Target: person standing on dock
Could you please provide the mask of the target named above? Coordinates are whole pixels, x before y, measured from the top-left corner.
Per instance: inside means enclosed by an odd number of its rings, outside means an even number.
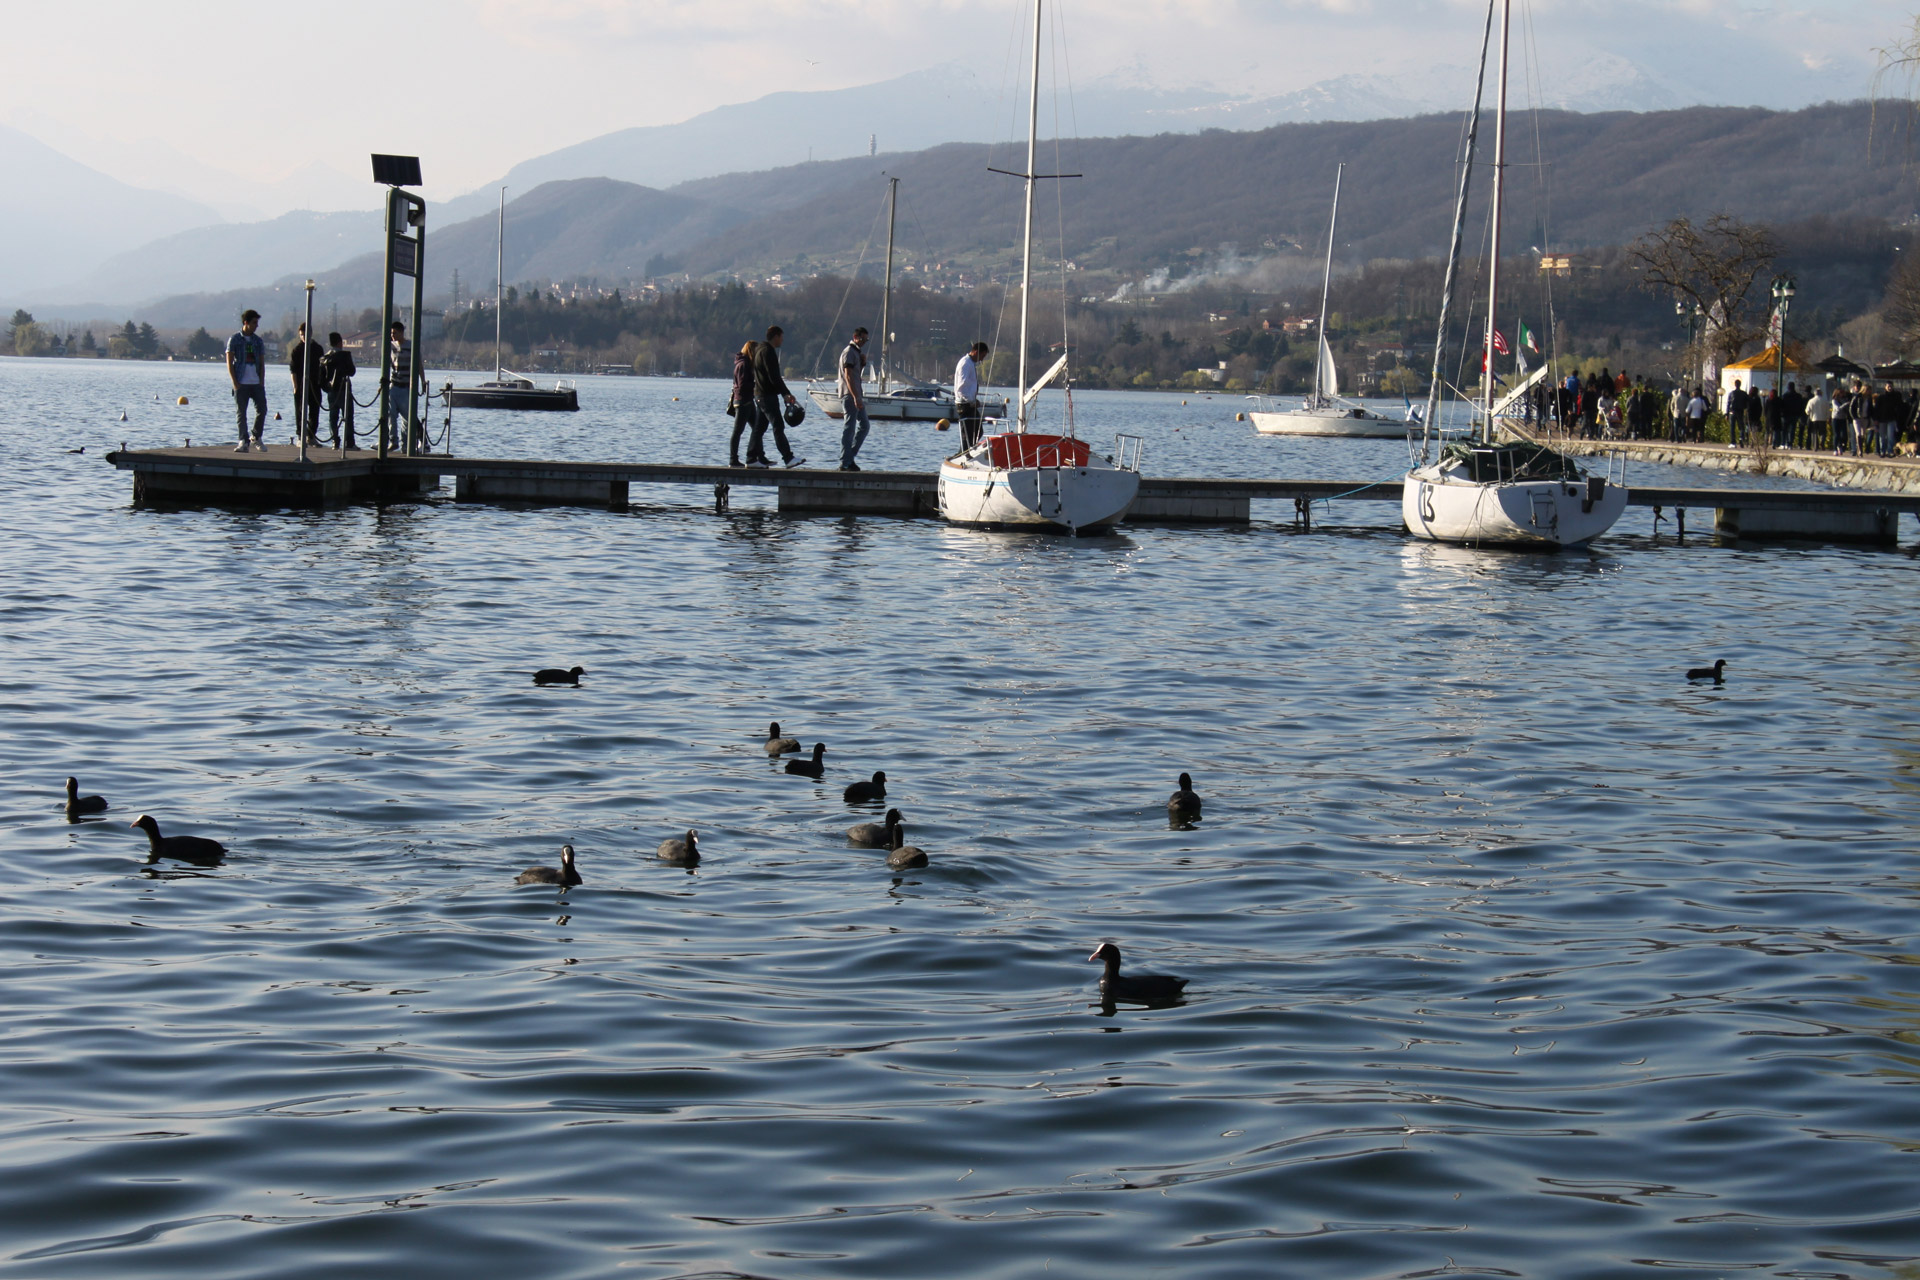
[[[844,422],[841,445],[839,469],[843,471],[860,471],[855,459],[869,432],[870,426],[864,401],[862,384],[867,361],[863,350],[870,336],[866,327],[856,327],[840,358],[838,375]]]
[[[798,403],[784,381],[779,364],[779,349],[783,344],[783,329],[776,325],[768,328],[765,341],[761,343],[754,357],[755,390],[758,403],[758,414],[749,448],[750,458],[760,458],[759,466],[770,466],[764,454],[764,430],[771,424],[775,443],[787,468],[802,466],[807,459],[795,455],[789,445],[785,432],[785,422],[780,401],[794,407]]]
[[[734,359],[732,387],[728,408],[734,419],[729,445],[729,467],[766,464],[764,455],[751,449],[745,462],[741,461],[739,449],[743,434],[758,422],[754,376],[754,361],[759,343],[750,339],[741,348]],[[761,438],[761,431],[755,430],[752,438],[757,446]]]
[[[960,451],[964,452],[977,443],[982,434],[982,413],[980,401],[980,365],[990,353],[989,344],[977,340],[956,364],[954,382],[955,414],[961,434]]]
[[[412,360],[412,343],[406,338],[405,324],[397,320],[390,325],[390,337],[392,374],[380,424],[381,433],[389,448],[398,448],[401,437],[398,430],[389,435],[389,422],[406,421],[408,413],[408,389],[413,377]]]
[[[328,348],[321,358],[322,383],[326,396],[332,446],[341,444],[341,422],[344,410],[346,425],[346,447],[355,447],[351,380],[358,372],[351,352],[345,349],[342,334],[332,331],[328,335]]]
[[[309,445],[316,444],[322,381],[322,353],[318,343],[311,341],[303,323],[298,326],[296,343],[290,349],[288,363],[296,409],[296,417],[302,420],[299,427]]]
[[[249,309],[242,313],[240,330],[229,338],[226,350],[226,362],[235,397],[238,425],[236,452],[248,452],[247,408],[250,403],[255,406],[255,418],[252,431],[252,444],[264,452],[263,431],[267,408],[264,371],[265,343],[256,333],[260,317],[257,311]]]

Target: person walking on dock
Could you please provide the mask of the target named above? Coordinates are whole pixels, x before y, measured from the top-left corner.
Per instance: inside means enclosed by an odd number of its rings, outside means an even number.
[[[862,382],[867,364],[864,349],[870,336],[866,327],[856,327],[840,357],[838,370],[839,388],[843,412],[843,426],[839,469],[843,471],[860,471],[855,459],[869,432],[870,425],[864,401]]]
[[[248,452],[247,408],[250,403],[256,408],[251,438],[254,446],[264,451],[263,432],[267,408],[264,371],[265,343],[256,333],[260,317],[257,311],[249,309],[242,313],[240,330],[229,338],[226,350],[226,362],[235,395],[238,426],[237,452]]]
[[[786,467],[795,468],[807,460],[794,454],[786,438],[784,417],[780,401],[794,407],[798,403],[785,382],[780,369],[779,350],[784,340],[784,330],[776,324],[768,328],[765,340],[754,355],[755,390],[758,403],[758,415],[749,447],[750,458],[759,458],[761,467],[771,465],[765,458],[763,437],[767,426],[771,426],[775,443]]]
[[[734,419],[729,445],[729,466],[760,465],[767,461],[761,453],[750,451],[744,464],[741,460],[739,450],[743,434],[758,423],[754,377],[754,361],[759,343],[750,339],[741,347],[734,360],[732,386],[728,408]],[[752,439],[756,444],[761,440],[761,432],[755,429]]]
[[[351,379],[358,373],[352,353],[346,349],[340,332],[329,332],[328,348],[321,358],[322,385],[326,396],[332,446],[341,444],[341,426],[343,411],[346,423],[346,448],[355,447]]]
[[[989,344],[977,340],[957,362],[954,380],[955,414],[961,434],[960,451],[965,452],[978,442],[982,434],[982,413],[980,401],[980,365],[990,353]]]
[[[290,348],[288,363],[296,409],[296,417],[301,419],[299,426],[308,445],[316,444],[322,382],[322,352],[317,342],[310,341],[303,322],[297,329],[298,341]]]

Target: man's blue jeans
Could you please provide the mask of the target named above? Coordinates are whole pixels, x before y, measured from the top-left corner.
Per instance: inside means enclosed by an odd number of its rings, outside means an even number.
[[[856,456],[868,434],[870,426],[864,402],[844,393],[841,398],[843,411],[843,428],[840,452],[840,465],[843,470],[854,465]]]
[[[237,385],[234,389],[237,413],[239,443],[246,443],[248,439],[247,412],[249,403],[254,404],[256,415],[252,431],[253,439],[257,442],[262,440],[267,407],[264,386],[258,383]]]

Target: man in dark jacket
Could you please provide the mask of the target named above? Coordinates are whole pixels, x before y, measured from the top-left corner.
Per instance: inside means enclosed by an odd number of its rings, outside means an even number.
[[[752,357],[758,414],[749,444],[749,465],[756,465],[751,459],[760,459],[757,465],[769,466],[764,454],[764,431],[771,424],[775,443],[787,468],[802,466],[807,459],[793,454],[786,437],[781,400],[790,406],[797,404],[781,373],[778,351],[783,344],[783,329],[775,324],[767,330],[766,339]]]
[[[321,348],[309,339],[304,323],[298,327],[298,339],[290,349],[288,362],[298,417],[303,418],[302,427],[307,445],[316,444],[322,382],[321,364],[322,360]]]
[[[358,373],[352,354],[344,348],[342,335],[336,331],[328,334],[328,348],[321,358],[321,376],[326,398],[330,427],[331,445],[338,446],[341,440],[341,422],[344,410],[348,448],[355,447],[351,380]]]
[[[761,343],[750,340],[741,347],[734,360],[728,411],[734,417],[729,446],[729,467],[768,465],[767,460],[757,448],[749,452],[745,464],[741,461],[739,449],[743,435],[750,428],[755,428],[753,438],[756,444],[761,441],[762,431],[757,427],[758,415],[756,400],[754,361]]]

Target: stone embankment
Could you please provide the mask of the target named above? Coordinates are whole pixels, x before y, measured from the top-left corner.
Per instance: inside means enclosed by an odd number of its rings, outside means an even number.
[[[1756,475],[1786,476],[1835,487],[1904,494],[1920,494],[1920,460],[1913,457],[1888,458],[1839,456],[1827,452],[1774,449],[1754,449],[1716,444],[1688,444],[1658,441],[1589,440],[1552,436],[1549,442],[1565,453],[1581,456],[1610,455],[1634,460],[1704,468]]]

